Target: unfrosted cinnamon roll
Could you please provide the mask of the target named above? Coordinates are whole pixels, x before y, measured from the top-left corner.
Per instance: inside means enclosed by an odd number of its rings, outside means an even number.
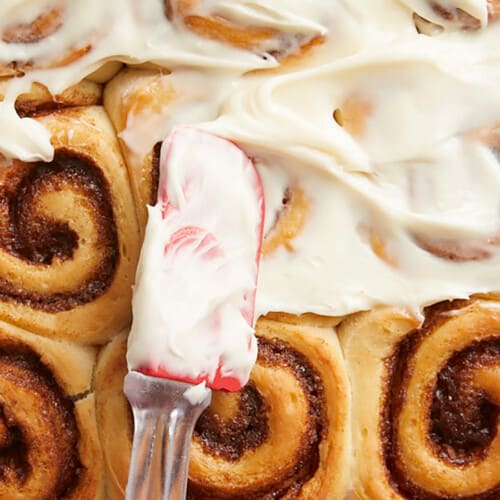
[[[96,412],[101,445],[103,449],[106,473],[106,490],[108,498],[117,499],[124,497],[127,480],[133,434],[133,418],[131,410],[123,392],[123,381],[127,371],[126,359],[127,341],[127,332],[122,332],[101,350],[99,355],[94,378],[94,385],[96,397]]]
[[[0,322],[0,498],[12,500],[19,499],[44,499],[53,498],[86,499],[103,498],[102,457],[96,429],[95,406],[91,386],[95,355],[94,350],[75,346],[66,342],[46,339]]]
[[[0,317],[36,332],[55,337],[64,337],[87,343],[102,342],[122,329],[130,320],[131,287],[139,249],[139,234],[126,170],[111,125],[101,107],[81,107],[62,110],[39,115],[36,119],[48,128],[55,151],[54,161],[26,163],[16,160],[1,159],[0,175]]]
[[[354,482],[357,496],[371,500],[392,498],[467,499],[495,499],[500,495],[500,436],[499,432],[500,392],[499,364],[500,360],[500,305],[496,300],[453,301],[426,309],[424,323],[419,327],[415,319],[398,310],[382,309],[355,315],[339,327],[340,340],[347,360],[353,393],[353,442],[355,459]]]
[[[333,329],[261,319],[257,324],[259,356],[248,385],[238,393],[213,393],[212,405],[201,417],[195,429],[191,452],[188,497],[193,499],[226,498],[343,498],[346,491],[349,471],[349,415],[350,398],[341,351]],[[122,498],[126,481],[131,434],[131,417],[122,392],[122,381],[126,372],[125,355],[125,336],[113,340],[101,353],[96,374],[96,391],[100,432],[111,482],[110,489],[115,498]]]

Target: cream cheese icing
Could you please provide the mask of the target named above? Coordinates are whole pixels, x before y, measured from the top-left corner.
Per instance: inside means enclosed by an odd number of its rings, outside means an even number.
[[[161,146],[159,202],[149,209],[149,216],[144,243],[138,268],[133,300],[133,321],[128,343],[127,359],[129,368],[197,383],[205,380],[210,387],[230,388],[225,379],[237,379],[240,388],[246,383],[256,358],[257,350],[256,340],[253,334],[254,304],[258,260],[263,212],[261,185],[251,161],[241,150],[228,141],[188,127],[176,127]]]
[[[21,2],[11,0],[0,4],[0,33],[14,21],[33,19],[48,6],[63,3],[68,8],[62,27],[41,44],[16,44],[0,42],[0,60],[50,60],[82,39],[92,39],[92,50],[74,62],[57,69],[38,68],[13,81],[0,107],[1,153],[27,160],[50,159],[52,152],[46,131],[31,120],[15,118],[14,97],[34,81],[40,81],[57,93],[112,58],[135,64],[149,60],[171,71],[162,77],[187,98],[147,116],[130,116],[122,137],[136,154],[144,153],[176,123],[189,123],[234,141],[256,160],[265,187],[267,233],[283,208],[282,198],[288,186],[299,185],[310,204],[305,225],[293,241],[293,250],[280,248],[263,259],[257,297],[257,314],[275,310],[296,313],[345,314],[383,304],[394,304],[417,311],[432,302],[500,289],[500,248],[499,241],[500,181],[499,154],[474,131],[500,123],[500,22],[489,22],[487,0],[453,0],[436,2],[449,9],[459,9],[479,21],[479,30],[467,31],[444,19],[428,0],[410,0],[218,1],[198,2],[198,15],[220,15],[239,25],[265,26],[298,40],[321,37],[324,42],[288,71],[271,71],[281,64],[264,46],[248,51],[222,42],[204,39],[178,22],[168,23],[161,0],[92,2]],[[416,32],[414,13],[446,29],[434,37]],[[374,233],[384,252],[377,252],[371,240]],[[443,255],[442,247],[452,248],[451,255]],[[73,19],[77,12],[81,19],[81,27]]]

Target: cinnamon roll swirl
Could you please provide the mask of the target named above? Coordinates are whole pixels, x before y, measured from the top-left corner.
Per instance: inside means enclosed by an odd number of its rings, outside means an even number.
[[[9,49],[4,51],[5,57],[0,58],[0,76],[20,75],[29,70],[36,69],[46,69],[62,67],[71,64],[87,54],[99,37],[98,31],[91,31],[87,33],[70,33],[66,26],[69,16],[76,14],[71,10],[77,10],[66,0],[44,0],[36,3],[13,4],[2,9],[2,18],[0,22],[0,44]],[[52,43],[57,39],[58,43]]]
[[[305,52],[322,41],[322,35],[318,33],[314,34],[307,32],[281,32],[278,27],[263,23],[253,26],[234,18],[216,4],[211,6],[202,0],[165,0],[165,15],[173,25],[184,28],[204,38],[224,43],[242,49],[269,53],[278,59],[282,59],[289,56],[293,57],[297,53]]]
[[[51,498],[86,499],[103,498],[102,457],[96,427],[94,398],[91,392],[91,385],[95,354],[92,349],[79,347],[66,342],[46,339],[0,322],[0,497],[7,499],[47,499]]]
[[[0,317],[44,335],[69,338],[79,342],[91,343],[102,342],[122,329],[130,320],[131,286],[139,249],[139,234],[126,172],[112,128],[103,110],[97,107],[67,109],[39,115],[36,119],[48,128],[55,151],[54,161],[26,163],[2,158],[0,175]]]
[[[481,28],[481,20],[450,2],[444,2],[440,0],[427,1],[431,16],[415,12],[413,17],[417,30],[421,33],[432,35],[439,33],[447,27],[464,30],[477,30]],[[500,2],[497,0],[487,0],[488,23],[494,21],[500,18]]]
[[[440,304],[426,309],[424,322],[420,327],[414,318],[394,309],[382,309],[356,315],[344,322],[339,328],[340,339],[347,360],[353,391],[353,441],[355,460],[354,485],[359,498],[376,499],[396,498],[463,499],[494,499],[500,496],[500,433],[500,383],[498,367],[500,362],[500,303],[492,300],[472,300]]]
[[[347,488],[348,472],[350,395],[340,347],[332,328],[280,322],[261,318],[257,324],[259,356],[248,385],[238,393],[214,392],[211,406],[198,421],[192,441],[188,497],[193,499],[226,498],[343,498]],[[122,381],[126,372],[125,353],[125,335],[113,340],[101,353],[96,374],[96,389],[99,425],[113,498],[121,498],[126,484],[132,429],[131,415],[122,392]]]

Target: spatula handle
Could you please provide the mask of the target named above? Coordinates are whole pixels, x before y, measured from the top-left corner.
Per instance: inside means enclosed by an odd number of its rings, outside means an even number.
[[[132,407],[134,419],[134,434],[130,467],[126,495],[126,500],[184,500],[186,496],[190,445],[194,425],[202,412],[210,404],[211,394],[209,390],[203,391],[194,403],[186,397],[186,391],[193,387],[188,384],[144,375],[137,372],[129,372],[125,378],[124,391]]]

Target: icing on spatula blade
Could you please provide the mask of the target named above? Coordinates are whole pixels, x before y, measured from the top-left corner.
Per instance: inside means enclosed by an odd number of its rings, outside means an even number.
[[[149,219],[136,278],[133,302],[134,317],[129,340],[127,358],[130,371],[125,380],[125,392],[133,409],[135,425],[131,467],[127,489],[127,499],[159,498],[170,499],[184,498],[191,434],[197,418],[210,401],[210,388],[237,391],[246,383],[256,358],[257,348],[253,329],[255,296],[264,218],[263,188],[254,165],[241,149],[229,141],[191,127],[176,127],[162,144],[157,205],[149,208]]]

